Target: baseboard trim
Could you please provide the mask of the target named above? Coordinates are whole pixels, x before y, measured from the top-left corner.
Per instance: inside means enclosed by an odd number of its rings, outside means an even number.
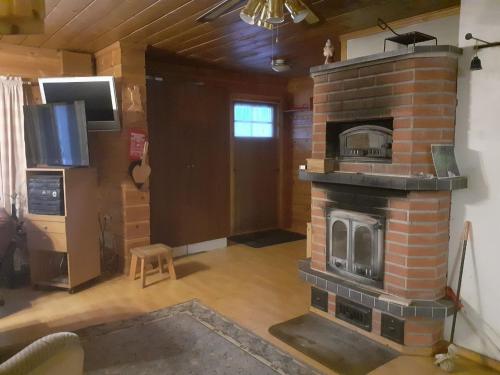
[[[492,369],[496,371],[500,372],[500,361],[491,358],[484,355],[463,347],[459,346],[455,344],[458,349],[458,355],[478,364]]]
[[[174,258],[188,255],[192,255],[197,253],[210,251],[227,247],[227,238],[220,238],[216,239],[186,245],[174,247],[173,252]]]

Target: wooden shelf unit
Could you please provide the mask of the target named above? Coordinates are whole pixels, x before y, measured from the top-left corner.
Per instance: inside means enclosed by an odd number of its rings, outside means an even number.
[[[28,213],[25,217],[25,226],[30,257],[31,278],[33,286],[50,286],[66,289],[72,292],[74,288],[100,275],[100,257],[99,234],[97,206],[97,180],[95,168],[28,168],[26,173],[28,182],[30,175],[40,174],[57,175],[62,176],[65,215],[43,215]]]

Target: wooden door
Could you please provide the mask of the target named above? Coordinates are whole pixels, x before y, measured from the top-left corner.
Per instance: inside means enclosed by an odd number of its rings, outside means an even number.
[[[152,168],[151,183],[151,233],[152,241],[174,246],[190,244],[228,236],[229,231],[229,118],[228,97],[224,90],[213,87],[199,85],[189,82],[162,82],[148,81],[148,120],[150,132],[150,163]]]
[[[191,159],[190,148],[186,146],[190,139],[191,129],[196,120],[186,104],[196,100],[197,94],[195,88],[184,84],[165,82],[148,81],[148,115],[150,146],[150,161],[152,172],[150,180],[151,230],[152,242],[158,242],[173,246],[182,245],[184,240],[190,234],[184,218],[190,214],[186,204],[189,200],[189,194],[186,187],[190,178],[190,171]]]
[[[278,138],[276,122],[276,110],[274,106],[273,131],[273,136],[269,138],[239,137],[234,135],[234,106],[233,104],[232,145],[232,233],[236,234],[256,231],[278,227],[279,221],[278,211],[279,205],[278,193],[279,185],[279,157]]]
[[[227,237],[229,233],[229,204],[230,200],[229,167],[229,97],[226,89],[214,85],[206,84],[197,87],[197,103],[191,108],[197,120],[192,129],[192,134],[190,144],[191,160],[190,179],[188,187],[189,195],[189,219],[191,223],[189,234],[189,244],[219,238]]]

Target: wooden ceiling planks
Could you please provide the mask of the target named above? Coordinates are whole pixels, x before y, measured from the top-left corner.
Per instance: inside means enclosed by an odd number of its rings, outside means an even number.
[[[83,50],[92,51],[90,44],[100,36],[124,23],[130,19],[131,15],[135,15],[149,8],[154,4],[159,2],[162,0],[143,0],[139,1],[133,0],[127,0],[123,1],[111,11],[101,17],[94,17],[92,20],[92,25],[83,32],[81,31],[70,40],[66,48],[74,48],[74,46],[80,46]]]
[[[136,14],[130,16],[127,20],[110,30],[104,33],[87,46],[92,50],[99,50],[118,40],[122,40],[132,33],[145,27],[164,17],[165,15],[175,11],[179,7],[183,6],[187,3],[192,3],[196,1],[208,1],[206,0],[191,0],[187,1],[179,0],[160,0]]]
[[[46,32],[42,35],[20,36],[2,36],[0,42],[28,46],[95,52],[119,40],[126,42],[152,46],[184,56],[234,68],[269,72],[271,53],[271,31],[248,25],[239,20],[239,7],[210,23],[197,23],[197,18],[221,0],[46,0]],[[335,38],[342,34],[375,26],[377,17],[381,17],[388,22],[459,5],[459,0],[308,0],[308,5],[320,16],[321,22],[316,25],[286,23],[279,28],[279,41],[274,54],[290,60],[293,68],[289,75],[306,74],[310,65],[322,63],[322,46],[327,38]]]
[[[39,47],[47,40],[62,29],[62,28],[94,1],[100,1],[98,0],[61,0],[49,14],[45,17],[45,33],[40,35],[29,35],[21,44],[26,46],[35,47]]]
[[[101,19],[106,18],[108,14],[120,4],[124,0],[94,0],[85,8],[68,22],[57,32],[53,34],[40,45],[40,47],[49,48],[59,48],[62,46],[66,48],[74,37],[79,34],[84,30],[92,28],[95,22]]]

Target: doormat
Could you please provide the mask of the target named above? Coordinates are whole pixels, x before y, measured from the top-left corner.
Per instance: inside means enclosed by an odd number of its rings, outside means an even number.
[[[270,327],[269,332],[274,336],[306,355],[338,373],[351,375],[366,374],[399,356],[398,352],[365,337],[338,324],[312,313],[309,313]]]
[[[243,244],[249,246],[253,248],[260,248],[268,246],[300,240],[307,238],[304,235],[297,233],[279,229],[275,229],[273,230],[269,230],[246,234],[237,235],[229,237],[228,240],[239,244]]]

